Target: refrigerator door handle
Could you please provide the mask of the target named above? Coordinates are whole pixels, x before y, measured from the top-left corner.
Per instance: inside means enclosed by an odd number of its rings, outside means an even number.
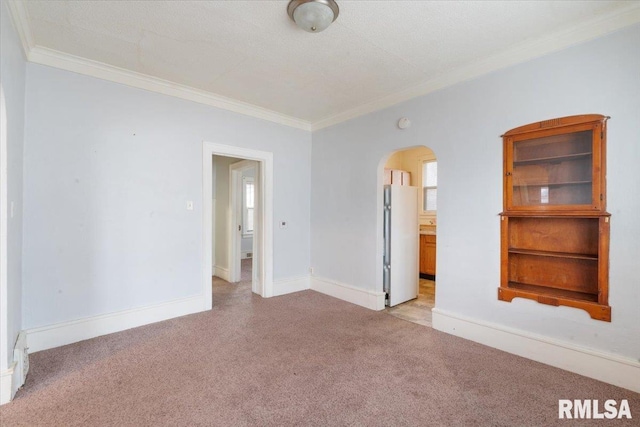
[[[391,256],[390,252],[391,242],[391,238],[390,233],[391,235],[390,217],[391,213],[389,208],[391,207],[385,206],[384,215],[384,230],[383,234],[384,238],[384,261],[383,261],[385,265],[389,265]]]
[[[390,278],[391,256],[390,252],[391,248],[391,193],[389,185],[384,187],[383,228],[383,272],[383,292],[390,293]]]

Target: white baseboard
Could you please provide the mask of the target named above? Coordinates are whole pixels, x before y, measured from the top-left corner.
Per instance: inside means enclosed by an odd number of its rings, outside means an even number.
[[[204,296],[198,295],[145,307],[138,308],[66,322],[26,330],[28,346],[31,353],[56,347],[140,326],[203,311],[205,306]]]
[[[379,311],[385,309],[385,293],[366,290],[332,280],[316,276],[312,276],[310,286],[311,289],[354,304],[374,310]]]
[[[273,281],[273,296],[278,296],[296,292],[310,289],[310,275],[304,275],[302,276],[278,280]]]
[[[6,404],[12,400],[18,388],[12,385],[15,383],[13,377],[17,370],[15,369],[16,363],[14,362],[9,368],[0,372],[0,405]]]
[[[29,367],[29,362],[27,349],[27,337],[25,331],[21,331],[16,340],[13,352],[13,361],[8,369],[0,372],[0,405],[10,402],[13,398],[20,387],[25,383],[26,377]]]
[[[241,259],[251,259],[253,256],[253,251],[242,251],[241,254]],[[247,256],[250,255],[251,253],[251,256]]]
[[[13,352],[13,359],[16,365],[14,376],[14,387],[16,390],[24,384],[29,370],[29,358],[27,342],[27,334],[24,330],[19,333]]]
[[[534,334],[528,332],[465,317],[436,308],[432,310],[433,320],[433,328],[457,336],[533,360],[640,393],[640,364],[637,360],[616,355],[584,348],[565,342]]]
[[[204,297],[200,295],[159,304],[102,315],[26,330],[29,352],[32,353],[69,344],[88,339],[152,323],[202,311],[204,307]],[[274,296],[309,289],[309,282],[308,275],[274,282]],[[217,273],[228,275],[228,270],[216,267]]]
[[[229,281],[229,272],[228,268],[226,268],[219,266],[214,266],[213,271],[214,269],[213,275],[225,280],[225,281]]]

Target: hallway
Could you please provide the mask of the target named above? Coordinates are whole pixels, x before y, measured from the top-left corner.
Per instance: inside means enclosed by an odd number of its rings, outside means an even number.
[[[253,296],[251,289],[252,283],[252,259],[241,259],[241,281],[236,283],[231,283],[216,276],[212,276],[213,306],[223,306],[238,303],[244,303]]]

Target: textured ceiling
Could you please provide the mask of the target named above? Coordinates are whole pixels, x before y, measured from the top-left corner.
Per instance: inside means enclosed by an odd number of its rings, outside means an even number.
[[[322,33],[312,34],[299,30],[286,14],[287,0],[221,1],[30,1],[24,2],[33,44],[177,83],[227,97],[310,122],[316,122],[433,80],[518,46],[562,31],[629,5],[628,1],[338,1],[340,14],[336,22]]]

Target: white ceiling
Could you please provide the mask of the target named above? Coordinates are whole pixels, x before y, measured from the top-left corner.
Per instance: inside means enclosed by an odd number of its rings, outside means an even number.
[[[203,92],[212,99],[234,99],[250,109],[254,106],[301,123],[328,124],[352,117],[494,69],[531,58],[639,21],[639,1],[338,1],[340,12],[338,19],[323,33],[311,34],[298,29],[286,13],[287,0],[219,1],[30,1],[13,3],[18,9],[28,47],[36,52],[55,52],[58,60],[67,54],[115,67],[168,81]]]

